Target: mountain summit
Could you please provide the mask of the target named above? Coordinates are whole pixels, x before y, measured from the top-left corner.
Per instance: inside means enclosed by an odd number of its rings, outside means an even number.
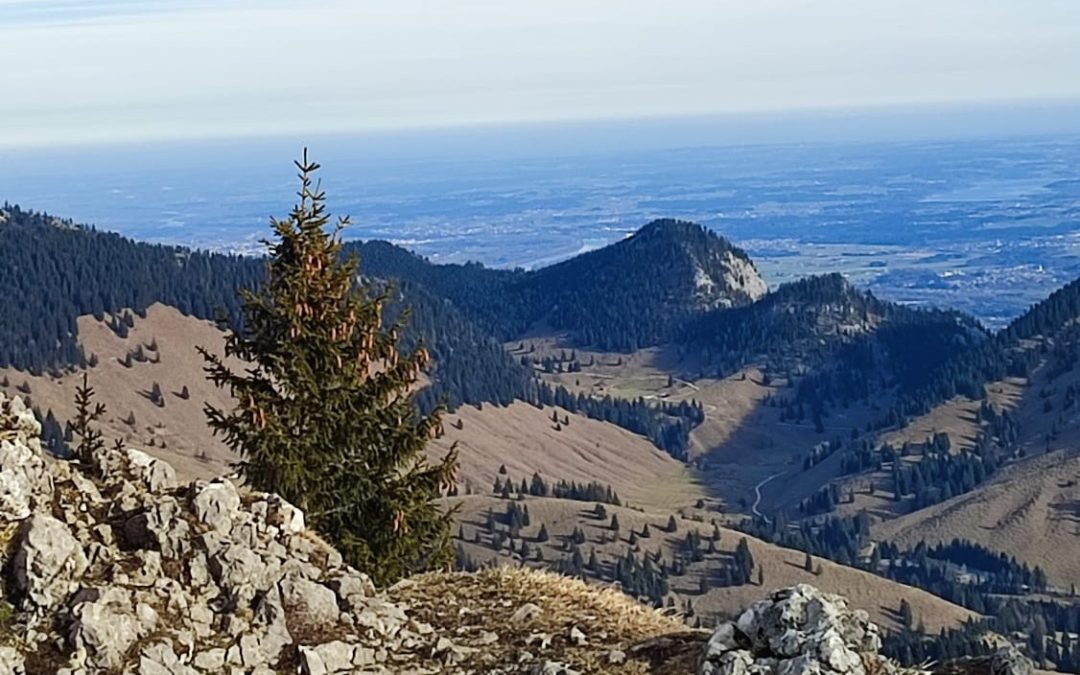
[[[765,295],[767,288],[747,254],[716,233],[694,223],[669,219],[653,221],[622,241],[534,271],[489,269],[479,265],[436,265],[382,241],[352,245],[361,257],[366,275],[417,283],[454,303],[465,314],[503,340],[513,340],[530,331],[546,329],[569,333],[577,344],[624,351],[655,345],[673,338],[688,320],[708,310],[745,306]]]

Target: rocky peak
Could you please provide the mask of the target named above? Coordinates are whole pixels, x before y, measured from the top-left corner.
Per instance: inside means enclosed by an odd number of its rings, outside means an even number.
[[[878,628],[863,610],[850,611],[844,598],[823,593],[808,585],[800,585],[774,592],[769,599],[754,604],[735,621],[720,625],[707,643],[699,675],[743,675],[748,672],[763,675],[805,675],[829,672],[847,675],[867,675],[868,666],[873,673],[900,673],[900,669],[878,654],[881,644]]]
[[[693,271],[693,297],[699,310],[741,306],[760,299],[767,293],[767,286],[747,253],[716,233],[696,223],[671,219],[653,220],[622,243],[628,247],[637,247],[658,250],[677,250]],[[673,262],[671,255],[662,255],[661,260],[667,264]]]

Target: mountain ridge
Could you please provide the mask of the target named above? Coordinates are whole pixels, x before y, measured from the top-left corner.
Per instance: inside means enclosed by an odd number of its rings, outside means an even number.
[[[349,242],[345,248],[360,255],[363,271],[376,277],[414,281],[456,304],[464,313],[505,342],[518,338],[538,323],[573,334],[577,345],[624,351],[655,345],[675,337],[680,326],[694,315],[714,308],[743,306],[763,296],[767,288],[747,254],[716,233],[686,221],[664,219],[652,221],[621,241],[533,271],[491,269],[475,263],[438,265],[384,241]]]

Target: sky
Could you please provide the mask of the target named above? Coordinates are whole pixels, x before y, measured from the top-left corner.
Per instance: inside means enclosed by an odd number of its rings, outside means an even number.
[[[0,0],[0,147],[108,143],[519,124],[964,103],[1080,100],[1080,3],[1075,0],[481,0],[94,0]]]

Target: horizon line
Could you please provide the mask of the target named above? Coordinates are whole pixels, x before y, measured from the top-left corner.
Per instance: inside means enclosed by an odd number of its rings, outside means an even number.
[[[67,139],[52,141],[37,138],[25,142],[0,140],[0,152],[36,150],[69,151],[107,148],[128,149],[143,146],[166,146],[175,144],[227,142],[282,142],[301,134],[312,139],[339,138],[381,140],[397,137],[445,136],[492,133],[549,132],[564,129],[584,130],[607,126],[665,126],[683,124],[710,126],[715,131],[723,131],[723,124],[740,125],[766,124],[786,121],[831,122],[846,120],[881,120],[893,117],[910,120],[935,113],[954,114],[962,112],[1061,113],[1080,108],[1080,98],[1064,98],[1000,99],[980,99],[956,101],[920,101],[902,104],[877,104],[834,106],[809,106],[781,109],[770,108],[664,115],[616,115],[575,118],[553,118],[391,126],[345,127],[308,131],[285,129],[274,131],[231,132],[227,131],[124,138],[90,138],[79,140]],[[805,138],[777,140],[732,141],[716,145],[746,146],[828,142]],[[1062,133],[1080,133],[1080,120],[1071,124],[1071,130],[1017,129],[1015,136],[1038,136]],[[953,137],[928,130],[924,140]],[[1001,137],[1005,132],[984,133],[988,137]],[[883,137],[866,142],[889,142]],[[966,137],[979,137],[977,132]]]

